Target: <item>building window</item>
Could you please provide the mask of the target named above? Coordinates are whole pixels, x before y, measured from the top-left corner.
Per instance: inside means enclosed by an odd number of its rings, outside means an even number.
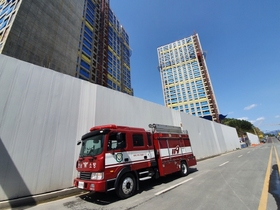
[[[82,60],[81,59],[81,63],[80,63],[82,67],[87,68],[85,69],[90,70],[90,65],[84,61]]]
[[[85,71],[84,69],[80,68],[80,74],[86,77],[87,78],[89,78],[89,72]]]

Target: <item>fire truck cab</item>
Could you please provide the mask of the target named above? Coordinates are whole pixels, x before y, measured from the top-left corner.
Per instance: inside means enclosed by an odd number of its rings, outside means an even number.
[[[112,124],[92,127],[89,133],[83,135],[81,141],[78,142],[81,146],[80,154],[76,164],[76,168],[78,172],[77,176],[74,180],[74,185],[79,188],[85,190],[99,192],[105,192],[115,190],[117,194],[120,198],[127,198],[133,195],[139,187],[140,181],[152,178],[158,178],[172,173],[179,172],[184,176],[188,174],[189,167],[196,165],[196,159],[192,152],[191,146],[188,134],[183,134],[180,127],[152,124],[148,125],[153,131],[147,131],[143,128],[139,128],[123,126],[119,126]]]

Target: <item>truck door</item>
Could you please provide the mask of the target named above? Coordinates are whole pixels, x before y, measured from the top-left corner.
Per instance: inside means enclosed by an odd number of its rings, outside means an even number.
[[[151,162],[153,157],[154,159],[154,155],[152,154],[150,146],[148,145],[148,141],[146,135],[146,133],[132,133],[131,137],[132,139],[132,147],[130,152],[129,150],[129,156],[133,163],[131,167],[132,167],[133,170],[138,170],[143,168],[147,168],[151,166]]]

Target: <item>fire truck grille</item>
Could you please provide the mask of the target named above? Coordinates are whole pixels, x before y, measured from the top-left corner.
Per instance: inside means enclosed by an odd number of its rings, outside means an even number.
[[[80,179],[83,180],[90,180],[91,178],[91,173],[89,172],[81,172],[80,175]]]

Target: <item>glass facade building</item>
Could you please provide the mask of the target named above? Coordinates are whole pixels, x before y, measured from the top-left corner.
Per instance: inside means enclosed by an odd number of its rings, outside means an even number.
[[[218,110],[213,89],[211,83],[204,56],[199,39],[198,34],[194,34],[194,35],[172,43],[162,46],[157,49],[159,66],[162,84],[163,93],[165,106],[183,112],[200,117],[211,116],[213,121],[218,121]]]
[[[21,2],[17,0],[9,0],[11,1],[5,0],[0,0],[0,52],[2,52],[4,45],[5,39],[8,33],[9,33],[10,27],[11,26],[15,16],[15,14],[20,5]]]
[[[71,0],[67,1],[45,0],[36,1],[30,0],[0,0],[0,53],[63,73],[128,94],[133,95],[133,90],[131,86],[130,61],[131,51],[129,45],[129,37],[125,30],[111,9],[110,10],[109,0]]]
[[[112,89],[127,93],[128,94],[133,95],[133,91],[131,87],[130,62],[131,51],[129,45],[129,37],[125,30],[109,6],[109,0],[96,1],[90,0],[85,0],[82,23],[77,66],[76,71],[76,76],[82,79],[105,86]]]

